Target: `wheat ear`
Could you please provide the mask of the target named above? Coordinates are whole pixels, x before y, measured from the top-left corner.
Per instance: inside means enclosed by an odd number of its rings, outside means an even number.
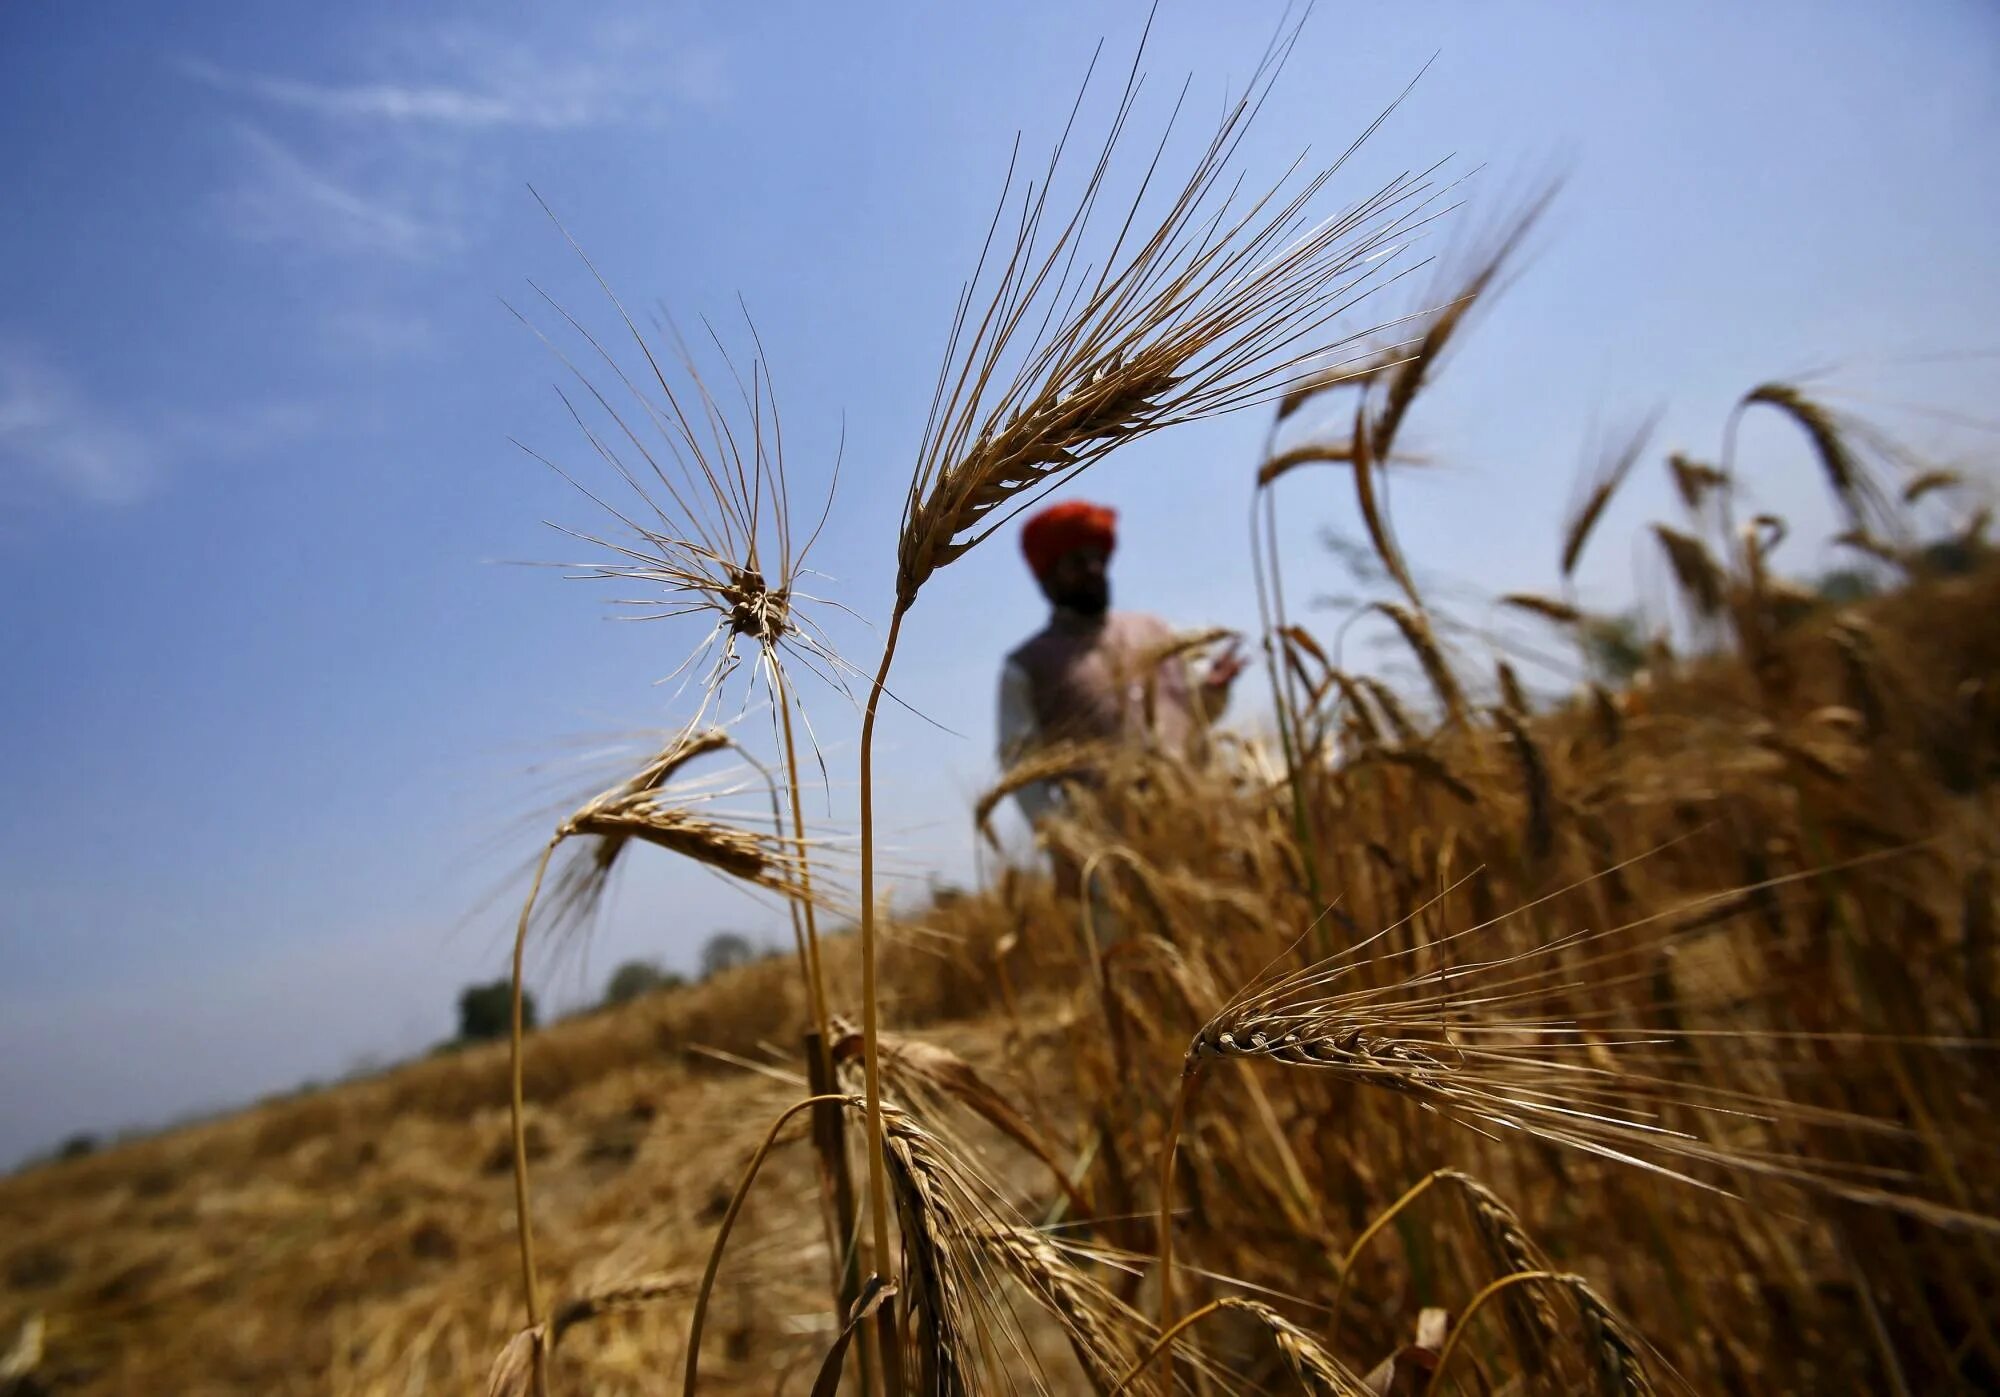
[[[1276,39],[1155,223],[1147,214],[1158,154],[1130,202],[1100,271],[1078,270],[1078,257],[1138,90],[1137,53],[1111,125],[1070,215],[1051,211],[1049,190],[1070,135],[1066,128],[1038,188],[1031,182],[1019,202],[1013,244],[989,277],[985,253],[960,299],[907,494],[897,546],[896,593],[882,655],[864,711],[860,749],[862,991],[873,1237],[886,1255],[888,1228],[877,1038],[877,946],[872,758],[875,724],[904,618],[935,571],[960,558],[1036,498],[1127,442],[1160,429],[1249,405],[1288,389],[1339,346],[1358,337],[1333,331],[1333,322],[1383,278],[1385,264],[1424,216],[1434,194],[1425,175],[1398,177],[1350,209],[1321,217],[1318,199],[1347,157],[1293,183],[1287,176],[1241,204],[1227,176],[1245,133],[1297,36],[1296,26]],[[988,234],[988,248],[1014,198],[1011,170]]]

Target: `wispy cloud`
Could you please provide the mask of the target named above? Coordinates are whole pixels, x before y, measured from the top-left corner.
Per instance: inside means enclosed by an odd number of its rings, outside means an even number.
[[[326,346],[333,350],[370,357],[413,356],[429,354],[438,348],[439,336],[436,328],[428,319],[414,313],[371,306],[349,306],[333,310],[322,319],[321,326]]]
[[[617,127],[656,126],[691,108],[712,105],[726,97],[726,70],[720,48],[693,38],[651,6],[621,18],[559,22],[542,34],[464,26],[409,29],[367,59],[348,55],[349,72],[331,76],[228,66],[197,55],[170,59],[180,74],[226,100],[240,159],[218,203],[227,229],[242,239],[328,254],[420,261],[461,250],[472,238],[460,211],[481,205],[502,162],[497,137],[527,133],[567,134]]]
[[[112,506],[134,503],[151,491],[161,471],[161,452],[141,434],[122,425],[91,402],[75,385],[25,344],[0,341],[0,466],[11,487],[31,479],[87,503]]]
[[[0,339],[0,483],[11,498],[53,492],[79,503],[104,507],[132,506],[157,492],[172,466],[189,461],[242,460],[296,441],[319,426],[323,415],[309,403],[283,402],[240,405],[212,411],[177,410],[166,414],[134,414],[95,398],[37,346],[22,340]]]
[[[618,124],[654,124],[667,118],[675,106],[711,104],[725,92],[720,52],[710,45],[665,42],[662,34],[633,25],[599,26],[590,39],[566,54],[470,29],[434,30],[421,45],[423,65],[454,69],[444,81],[407,77],[337,82],[226,68],[195,56],[174,60],[183,74],[217,91],[316,116],[346,121],[430,126],[478,132],[509,128],[562,132]]]
[[[560,129],[581,123],[582,112],[543,102],[523,103],[515,99],[452,88],[375,83],[340,86],[222,69],[201,59],[183,58],[176,63],[182,72],[212,88],[327,117],[426,122],[473,128],[515,125]]]
[[[163,415],[155,430],[164,445],[176,460],[236,461],[253,458],[291,445],[313,433],[325,423],[326,414],[316,403],[283,400],[232,406],[227,409],[199,411],[179,410]]]
[[[237,127],[237,137],[248,159],[240,179],[223,195],[221,207],[230,230],[248,241],[284,244],[334,252],[383,255],[419,261],[455,249],[462,240],[455,228],[412,211],[392,197],[370,191],[307,158],[263,130],[246,124]]]

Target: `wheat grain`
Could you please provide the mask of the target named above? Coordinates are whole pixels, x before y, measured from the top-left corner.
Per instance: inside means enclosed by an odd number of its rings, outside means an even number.
[[[1546,858],[1553,844],[1553,800],[1547,766],[1532,736],[1519,718],[1505,706],[1491,710],[1506,736],[1520,766],[1527,799],[1527,824],[1524,836],[1524,844],[1530,855],[1537,859]]]
[[[1504,223],[1483,249],[1475,252],[1464,268],[1448,270],[1439,280],[1440,291],[1430,303],[1436,308],[1424,316],[1422,332],[1405,358],[1388,373],[1383,404],[1370,425],[1368,440],[1373,460],[1388,460],[1403,422],[1421,389],[1434,377],[1450,344],[1496,285],[1555,194],[1553,186],[1529,202]]]
[[[1668,466],[1675,490],[1686,510],[1692,513],[1699,513],[1709,494],[1714,491],[1726,488],[1730,482],[1728,476],[1718,469],[1680,453],[1673,453],[1668,456]]]
[[[876,1048],[878,1006],[872,761],[875,722],[905,616],[932,575],[976,546],[1027,503],[1127,442],[1162,428],[1239,408],[1285,390],[1357,335],[1331,330],[1332,323],[1377,283],[1434,192],[1423,177],[1397,178],[1348,210],[1322,218],[1317,202],[1346,157],[1290,186],[1282,179],[1242,206],[1227,185],[1227,171],[1297,32],[1294,28],[1269,50],[1157,222],[1144,218],[1150,170],[1129,203],[1122,230],[1093,273],[1073,271],[1136,93],[1136,57],[1108,133],[1069,218],[1043,222],[1068,135],[1058,143],[1039,186],[1022,194],[1013,246],[989,277],[984,252],[959,301],[907,493],[898,537],[895,599],[881,657],[864,709],[860,747],[862,987],[872,1226],[877,1252],[887,1250],[887,1200]],[[1011,171],[987,236],[989,245],[1014,197]]]
[[[1727,586],[1723,573],[1699,539],[1663,524],[1654,524],[1652,530],[1666,552],[1676,580],[1698,615],[1705,618],[1717,615],[1724,608]]]
[[[1635,429],[1621,447],[1603,458],[1566,519],[1561,541],[1560,570],[1564,580],[1572,577],[1588,540],[1614,495],[1633,470],[1651,437],[1659,419],[1656,415]]]
[[[1108,1392],[1137,1359],[1151,1329],[1144,1318],[1083,1273],[1044,1234],[1028,1228],[1012,1227],[995,1231],[985,1240],[1004,1257],[1020,1280],[1056,1318],[1095,1392]]]
[[[1286,1365],[1309,1397],[1369,1397],[1368,1390],[1360,1379],[1308,1333],[1264,1303],[1230,1296],[1219,1303],[1222,1307],[1251,1315],[1267,1329]]]
[[[1464,1201],[1475,1232],[1500,1275],[1549,1269],[1549,1262],[1511,1207],[1476,1178],[1459,1170],[1444,1170],[1440,1176],[1453,1184]],[[1546,1364],[1559,1339],[1559,1321],[1549,1297],[1537,1287],[1508,1293],[1507,1316],[1521,1353],[1531,1371]]]
[[[1851,529],[1864,535],[1893,516],[1850,438],[1863,435],[1857,425],[1846,422],[1827,407],[1806,396],[1797,386],[1774,381],[1755,387],[1740,401],[1738,412],[1759,404],[1770,406],[1793,420],[1805,432],[1830,488],[1846,513]]]
[[[1958,472],[1946,469],[1934,469],[1918,473],[1906,482],[1901,493],[1905,505],[1914,504],[1927,495],[1942,490],[1956,489],[1963,484],[1963,476]]]
[[[1574,605],[1557,599],[1529,593],[1507,593],[1500,598],[1501,603],[1542,617],[1558,624],[1571,625],[1579,623],[1583,618],[1583,613]]]
[[[1421,741],[1420,731],[1392,688],[1375,677],[1362,675],[1355,680],[1365,689],[1396,736],[1398,743],[1406,748],[1414,746]]]
[[[1421,613],[1409,610],[1392,602],[1382,601],[1373,604],[1375,609],[1390,617],[1408,645],[1417,656],[1448,720],[1454,723],[1462,721],[1467,710],[1464,694],[1427,621]]]

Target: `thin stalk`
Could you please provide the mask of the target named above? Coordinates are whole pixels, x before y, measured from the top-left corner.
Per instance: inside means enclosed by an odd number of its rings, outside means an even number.
[[[1869,1277],[1856,1260],[1843,1229],[1836,1237],[1836,1247],[1843,1265],[1847,1270],[1856,1295],[1860,1300],[1871,1338],[1875,1345],[1883,1374],[1894,1397],[1913,1397],[1875,1298]]]
[[[710,1297],[726,1244],[742,1206],[764,1162],[785,1125],[799,1112],[826,1103],[844,1101],[840,1094],[813,1095],[795,1103],[780,1114],[755,1152],[730,1201],[711,1249],[695,1300],[686,1349],[684,1385],[684,1397],[693,1397],[696,1386],[701,1336]]]
[[[1290,790],[1294,829],[1307,882],[1307,890],[1317,913],[1322,904],[1314,858],[1315,848],[1304,790],[1299,748],[1290,719],[1289,685],[1283,678],[1281,622],[1274,621],[1265,571],[1264,550],[1257,519],[1259,502],[1266,502],[1269,485],[1259,485],[1252,492],[1250,538],[1254,581],[1275,713]],[[1323,931],[1315,931],[1315,960],[1330,954]],[[1270,544],[1275,551],[1275,531]],[[1275,558],[1271,565],[1275,575]]]
[[[1443,1171],[1433,1171],[1409,1189],[1386,1210],[1374,1219],[1355,1240],[1343,1258],[1336,1288],[1328,1308],[1327,1331],[1329,1341],[1337,1340],[1344,1296],[1347,1291],[1353,1268],[1360,1254],[1375,1235],[1432,1186],[1441,1176]]]
[[[817,928],[790,691],[782,666],[771,666],[775,700],[779,707],[793,836],[798,858],[797,889],[789,898],[812,1019],[812,1031],[806,1036],[808,1074],[815,1092],[832,1092],[835,1084],[826,993]],[[832,1284],[838,1314],[848,1314],[858,1294],[860,1279],[859,1259],[852,1246],[853,1198],[837,1112],[828,1108],[814,1133],[824,1182],[823,1201],[831,1206],[826,1218],[833,1269]],[[874,1391],[870,1346],[864,1343],[861,1350],[863,1392]]]
[[[907,606],[900,604],[892,615],[880,665],[869,692],[860,739],[860,931],[861,937],[863,1034],[870,1214],[874,1251],[872,1270],[894,1281],[888,1242],[888,1196],[882,1119],[878,1043],[877,947],[872,757],[875,722]]]
[[[773,666],[777,700],[781,714],[784,753],[794,837],[798,855],[798,892],[793,901],[804,922],[806,966],[814,1030],[823,1053],[830,1052],[827,1002],[813,896],[792,712],[792,699],[782,669]]]
[[[1283,683],[1282,709],[1287,711],[1295,753],[1292,770],[1293,812],[1303,868],[1315,918],[1314,957],[1323,959],[1332,951],[1326,940],[1330,933],[1320,918],[1325,908],[1316,861],[1318,842],[1306,785],[1310,752],[1305,738],[1303,714],[1295,700],[1290,665],[1280,662],[1277,667]],[[1276,524],[1275,494],[1266,486],[1265,522],[1267,563],[1270,572],[1271,600],[1278,642],[1281,647],[1288,627]]]
[[[1488,1301],[1501,1292],[1518,1284],[1558,1281],[1565,1279],[1554,1272],[1540,1270],[1519,1272],[1494,1281],[1481,1290],[1467,1306],[1456,1325],[1452,1328],[1440,1350],[1431,1371],[1431,1376],[1422,1397],[1436,1397],[1442,1390],[1442,1379],[1447,1363],[1476,1314]]]
[[[547,867],[562,836],[550,838],[539,860],[519,920],[512,953],[510,1005],[510,1104],[514,1186],[521,1270],[529,1329],[534,1329],[542,1323],[529,1200],[524,1108],[524,1007],[523,962],[529,922]],[[546,1392],[545,1352],[539,1340],[533,1350],[536,1392]]]
[[[805,927],[801,914],[801,898],[808,895],[796,886],[786,891],[785,897],[801,978],[806,989],[809,1016],[814,1002],[812,968]],[[782,842],[795,836],[788,832],[787,816],[777,777],[760,762],[746,758],[766,781],[772,809],[773,828],[777,840]],[[801,852],[801,874],[803,878],[804,855],[802,839],[797,839]],[[809,1041],[814,1034],[810,1024],[805,1034]],[[797,825],[790,827],[795,833]]]
[[[1184,1072],[1179,1084],[1162,1154],[1158,1230],[1160,1295],[1159,1300],[1160,1327],[1162,1331],[1161,1348],[1167,1347],[1180,1326],[1173,1325],[1173,1252],[1172,1211],[1178,1143],[1192,1098],[1201,1079],[1197,1069]]]
[[[820,1156],[823,1179],[830,1195],[833,1275],[833,1289],[839,1314],[850,1314],[859,1295],[861,1283],[855,1221],[855,1200],[846,1147],[845,1120],[839,1107],[827,1106],[815,1112],[814,1145]],[[829,1048],[809,1033],[805,1044],[810,1090],[818,1096],[837,1092]],[[873,1362],[873,1345],[865,1338],[859,1348],[863,1394],[872,1394],[877,1390]]]
[[[1163,1332],[1161,1336],[1140,1360],[1132,1366],[1106,1396],[1118,1397],[1128,1389],[1137,1377],[1159,1357],[1183,1331],[1222,1308],[1224,1301],[1216,1300],[1203,1305],[1177,1321]]]

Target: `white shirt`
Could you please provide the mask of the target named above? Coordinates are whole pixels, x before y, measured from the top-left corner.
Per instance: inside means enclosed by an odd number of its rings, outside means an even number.
[[[1032,682],[1026,669],[1016,661],[1008,660],[1002,666],[998,693],[997,752],[1003,773],[1032,747],[1039,732],[1039,721],[1033,699]],[[1014,791],[1015,801],[1032,826],[1058,803],[1058,783],[1046,780],[1028,783]],[[1203,676],[1190,676],[1199,685]]]
[[[1012,765],[1033,743],[1039,729],[1029,674],[1019,663],[1009,660],[1003,666],[1000,679],[998,707],[998,757],[1003,771]],[[1030,825],[1038,822],[1056,802],[1057,794],[1053,781],[1027,783],[1013,794]]]

